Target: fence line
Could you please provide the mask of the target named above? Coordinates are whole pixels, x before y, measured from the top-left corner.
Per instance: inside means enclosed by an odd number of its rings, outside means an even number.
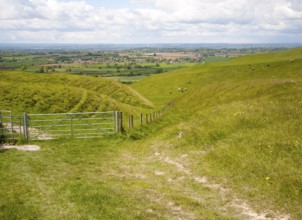
[[[143,113],[140,113],[139,117],[136,119],[133,115],[129,115],[127,119],[127,124],[128,124],[127,128],[130,129],[134,128],[135,127],[134,124],[141,126],[144,125],[144,121],[146,126],[147,125],[148,125],[155,121],[168,111],[174,104],[175,100],[170,101],[165,107],[158,111],[156,111],[143,115]],[[121,126],[123,127],[123,120],[121,120]],[[135,123],[135,122],[138,118],[138,123]],[[121,129],[120,131],[125,132],[124,128],[123,131]]]
[[[124,133],[126,130],[124,124],[124,120],[128,120],[128,130],[141,126],[150,124],[162,116],[174,103],[174,100],[166,105],[163,109],[146,114],[140,113],[138,117],[129,114],[127,119],[122,112],[117,111],[101,112],[67,113],[47,114],[29,114],[25,113],[21,116],[13,116],[11,111],[0,110],[0,143],[19,140],[21,139],[26,140],[47,140],[67,137],[76,138],[95,138],[100,137],[105,134]]]

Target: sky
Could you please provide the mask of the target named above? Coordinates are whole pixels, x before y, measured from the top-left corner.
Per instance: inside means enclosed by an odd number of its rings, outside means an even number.
[[[0,0],[0,43],[54,43],[99,44],[143,44],[166,43],[302,43],[302,0],[167,0],[63,0]]]

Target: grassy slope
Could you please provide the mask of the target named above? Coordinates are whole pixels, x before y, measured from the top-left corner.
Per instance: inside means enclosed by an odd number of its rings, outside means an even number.
[[[281,213],[289,213],[293,219],[302,219],[300,207],[302,195],[301,188],[302,183],[301,164],[302,149],[301,128],[302,99],[301,94],[301,49],[279,53],[274,56],[270,54],[239,58],[223,63],[199,65],[183,70],[154,76],[133,86],[154,103],[157,108],[163,106],[172,99],[176,99],[174,105],[162,119],[149,126],[134,131],[127,136],[111,137],[100,140],[64,140],[38,143],[43,149],[39,152],[23,152],[14,150],[0,151],[0,199],[0,219],[171,219],[248,219],[252,218],[238,204],[247,201],[254,210],[262,213],[268,210],[267,217],[279,218]],[[177,92],[178,87],[188,88],[187,92],[181,93]],[[136,138],[150,132],[143,139],[134,141],[131,137]]]
[[[189,92],[192,89],[207,85],[210,83],[226,83],[230,81],[237,81],[262,78],[265,77],[271,78],[286,77],[290,77],[293,75],[299,76],[300,64],[300,59],[302,59],[302,54],[301,49],[295,49],[291,50],[267,54],[261,54],[246,56],[230,60],[231,61],[225,62],[202,64],[196,65],[192,67],[149,77],[149,78],[132,85],[132,87],[136,89],[151,100],[158,105],[164,105],[171,100],[181,95],[178,91],[178,88],[187,88]]]
[[[176,87],[181,86],[190,80],[189,89],[186,94],[178,95],[173,110],[169,113],[170,121],[177,121],[169,133],[176,135],[180,132],[184,134],[182,140],[172,143],[179,153],[188,152],[191,156],[190,165],[195,170],[218,179],[236,192],[248,199],[257,208],[269,207],[291,213],[293,217],[300,219],[302,215],[300,207],[302,195],[302,166],[301,162],[302,150],[302,141],[301,137],[302,129],[302,48],[276,53],[247,56],[223,63],[208,65],[199,65],[183,71],[175,72],[153,78],[152,88],[147,80],[134,86],[146,95],[153,92],[154,96],[146,96],[156,103],[162,104],[162,100],[156,98],[160,93],[165,94]],[[201,150],[204,154],[200,155]]]
[[[12,110],[16,112],[43,113],[64,112],[102,111],[105,110],[120,110],[128,112],[139,112],[146,108],[150,107],[150,103],[143,99],[134,92],[123,85],[115,82],[104,79],[88,77],[84,77],[56,74],[42,74],[11,72],[1,72],[1,79],[0,83],[1,87],[0,108],[7,110]]]
[[[43,147],[41,152],[22,152],[14,150],[0,151],[0,168],[5,171],[1,172],[0,193],[1,197],[0,204],[0,219],[7,219],[180,219],[194,219],[198,218],[211,219],[234,219],[229,216],[232,212],[227,215],[216,208],[222,206],[222,202],[216,192],[211,191],[205,187],[201,187],[176,169],[174,165],[165,163],[157,155],[151,141],[140,141],[136,142],[115,138],[115,140],[110,139],[90,141],[86,140],[46,142],[38,144]]]

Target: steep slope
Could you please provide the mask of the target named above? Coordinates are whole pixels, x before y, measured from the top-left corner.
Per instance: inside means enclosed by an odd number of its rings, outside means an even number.
[[[90,111],[118,110],[135,113],[151,107],[149,102],[138,94],[122,84],[105,79],[58,74],[34,74],[14,72],[1,72],[0,90],[1,94],[0,99],[0,108],[5,109],[12,110],[16,112],[46,113]]]
[[[172,154],[179,159],[185,152],[188,156],[186,166],[203,176],[211,177],[215,181],[230,189],[251,203],[256,210],[274,210],[289,213],[293,219],[302,219],[302,213],[300,207],[302,195],[301,187],[302,183],[302,137],[302,48],[275,53],[255,55],[239,58],[223,63],[199,65],[183,70],[152,77],[150,81],[146,80],[133,86],[160,106],[172,99],[176,99],[174,105],[167,114],[165,120],[171,124],[162,128],[163,140],[166,144],[161,145],[161,151],[165,154]],[[188,86],[186,93],[177,92],[177,87],[183,87]]]
[[[279,52],[259,54],[246,56],[233,59],[227,62],[210,63],[206,64],[200,64],[184,69],[169,72],[158,75],[154,75],[146,79],[132,85],[132,87],[138,90],[142,94],[158,105],[164,105],[175,98],[183,95],[185,93],[177,91],[180,88],[184,88],[189,92],[196,88],[213,83],[226,83],[235,81],[239,82],[245,80],[263,78],[274,78],[301,77],[301,69],[302,49],[297,47],[297,49],[287,50]]]

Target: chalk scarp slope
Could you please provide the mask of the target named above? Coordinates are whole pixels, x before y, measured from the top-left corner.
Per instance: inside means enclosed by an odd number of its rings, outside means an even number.
[[[302,201],[302,160],[302,50],[298,48],[279,52],[248,56],[235,59],[228,62],[199,65],[190,68],[155,76],[134,85],[142,94],[160,104],[175,98],[174,105],[165,116],[170,125],[163,128],[161,138],[169,144],[161,149],[162,153],[169,154],[179,158],[184,154],[188,155],[186,165],[201,176],[207,176],[214,181],[225,186],[244,199],[257,211],[275,210],[275,213],[268,213],[265,219],[278,218],[278,213],[287,213],[293,219],[302,219],[301,207]],[[175,89],[186,84],[188,88],[186,92],[178,93]],[[169,94],[173,87],[173,94]]]
[[[106,79],[58,74],[34,74],[15,72],[1,72],[0,90],[1,94],[0,99],[0,108],[18,112],[45,113],[70,112],[96,111],[105,110],[118,110],[130,112],[139,112],[143,109],[151,107],[150,103],[144,98],[124,85]]]

